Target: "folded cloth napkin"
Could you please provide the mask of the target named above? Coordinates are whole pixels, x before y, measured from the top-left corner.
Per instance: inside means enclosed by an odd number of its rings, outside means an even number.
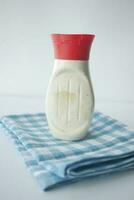
[[[24,158],[26,165],[36,179],[39,184],[43,190],[51,189],[58,185],[74,182],[82,179],[87,177],[91,178],[100,175],[112,173],[134,168],[134,131],[129,130],[126,125],[123,124],[116,120],[104,115],[99,112],[95,112],[93,116],[92,124],[90,129],[88,137],[83,140],[73,142],[60,140],[53,137],[48,127],[45,114],[43,113],[5,116],[0,119],[1,127],[14,141],[14,143]]]

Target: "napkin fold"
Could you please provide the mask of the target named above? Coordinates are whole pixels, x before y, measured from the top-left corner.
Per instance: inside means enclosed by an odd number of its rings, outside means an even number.
[[[66,141],[57,139],[53,137],[48,127],[45,113],[29,114],[17,115],[13,115],[5,116],[0,119],[0,126],[1,130],[12,138],[16,147],[23,157],[26,165],[28,169],[36,179],[40,186],[44,190],[48,190],[60,185],[78,181],[85,178],[89,178],[110,173],[123,171],[134,168],[134,131],[129,129],[126,125],[114,119],[99,112],[95,112],[93,116],[91,127],[90,127],[88,136],[84,140],[76,141]]]

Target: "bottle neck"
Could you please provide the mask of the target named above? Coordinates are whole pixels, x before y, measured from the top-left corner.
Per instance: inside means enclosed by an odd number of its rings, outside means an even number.
[[[59,59],[55,59],[54,64],[54,68],[53,72],[56,73],[60,72],[58,71],[67,70],[78,70],[82,72],[88,73],[88,71],[89,61],[87,60],[81,60],[83,61],[79,60],[67,60]]]

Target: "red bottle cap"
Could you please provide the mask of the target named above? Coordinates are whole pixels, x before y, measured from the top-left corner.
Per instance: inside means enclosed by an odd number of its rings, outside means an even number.
[[[51,35],[54,45],[54,54],[56,59],[76,60],[88,60],[89,58],[90,51],[92,42],[95,36],[96,35],[88,34],[53,34]]]

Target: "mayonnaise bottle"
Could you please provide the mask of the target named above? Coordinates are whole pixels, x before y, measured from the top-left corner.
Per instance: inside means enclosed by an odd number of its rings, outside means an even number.
[[[95,36],[91,34],[53,34],[51,35],[54,47],[54,53],[55,57],[54,66],[51,78],[49,84],[47,92],[46,101],[46,114],[49,127],[54,137],[65,140],[79,140],[84,138],[88,134],[88,130],[90,126],[93,112],[94,110],[94,97],[93,90],[90,77],[89,68],[89,55],[92,42]]]

